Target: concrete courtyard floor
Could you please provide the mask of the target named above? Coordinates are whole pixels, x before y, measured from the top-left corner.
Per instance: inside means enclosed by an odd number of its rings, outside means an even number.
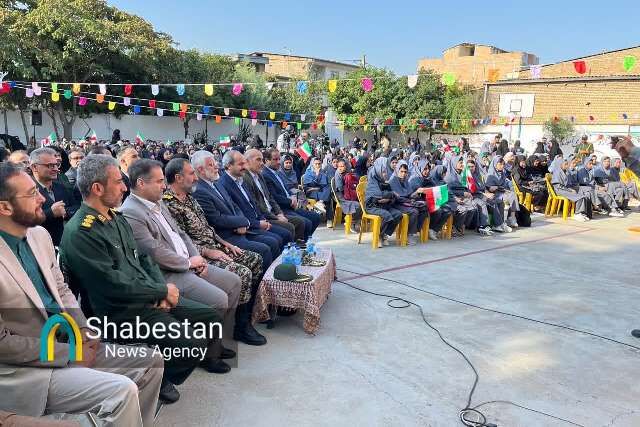
[[[343,228],[317,230],[319,243],[334,250],[341,280],[374,292],[400,296],[421,304],[429,321],[451,342],[468,356],[481,377],[472,404],[495,400],[508,400],[586,426],[640,426],[640,377],[639,372],[640,350],[589,335],[508,316],[444,300],[382,279],[392,279],[483,307],[568,326],[640,347],[640,341],[630,336],[630,330],[640,326],[639,305],[640,234],[627,231],[631,225],[640,225],[640,213],[632,213],[623,219],[601,218],[586,223],[540,218],[530,228],[488,238],[469,233],[464,238],[405,247],[392,246],[372,251],[369,238],[359,246],[355,235],[345,237]],[[158,426],[457,426],[459,411],[464,407],[474,376],[462,357],[449,348],[422,321],[417,308],[394,309],[387,306],[387,298],[366,294],[337,282],[322,310],[320,329],[314,337],[303,333],[301,315],[279,319],[274,330],[257,325],[270,341],[263,347],[239,346],[239,366],[227,375],[214,375],[198,369],[179,389],[182,397],[178,403],[163,407]],[[502,403],[481,407],[489,422],[502,426],[567,426],[572,424]]]

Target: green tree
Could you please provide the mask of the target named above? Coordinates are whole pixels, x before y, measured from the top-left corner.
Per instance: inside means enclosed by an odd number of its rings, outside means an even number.
[[[545,132],[549,134],[554,138],[561,142],[574,134],[575,130],[574,126],[572,122],[563,118],[552,118],[544,122],[544,128]]]

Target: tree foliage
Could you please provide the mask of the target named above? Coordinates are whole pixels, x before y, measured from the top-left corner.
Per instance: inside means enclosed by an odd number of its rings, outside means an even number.
[[[574,134],[575,130],[574,126],[572,122],[566,119],[562,118],[551,118],[544,123],[544,131],[549,134],[554,138],[561,142]]]

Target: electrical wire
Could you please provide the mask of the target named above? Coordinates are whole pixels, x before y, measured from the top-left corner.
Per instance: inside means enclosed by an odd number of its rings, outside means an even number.
[[[484,406],[492,404],[506,404],[576,426],[581,427],[585,426],[570,420],[566,419],[507,400],[495,400],[483,402],[474,406],[470,406],[479,381],[479,375],[475,367],[466,354],[446,340],[440,331],[429,322],[421,306],[413,301],[393,295],[384,294],[366,290],[348,283],[342,280],[336,279],[337,282],[356,290],[373,295],[388,298],[387,305],[395,309],[401,309],[413,306],[417,307],[425,324],[436,333],[442,342],[461,356],[473,372],[474,378],[472,386],[467,397],[466,405],[459,413],[459,420],[468,427],[493,427],[497,424],[488,423],[485,415],[478,409]],[[640,348],[608,337],[566,326],[530,318],[523,316],[484,307],[438,294],[403,282],[374,275],[360,273],[338,268],[337,270],[365,277],[371,277],[397,284],[446,300],[485,311],[512,317],[588,335],[638,350]],[[403,303],[398,306],[398,302]]]

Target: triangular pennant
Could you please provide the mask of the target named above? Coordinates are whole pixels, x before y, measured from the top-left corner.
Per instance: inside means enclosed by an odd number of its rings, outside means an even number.
[[[301,94],[305,94],[307,91],[308,87],[308,83],[305,81],[300,81],[298,82],[297,83],[297,91]]]
[[[417,84],[418,80],[418,75],[410,75],[407,77],[407,81],[408,87],[413,89]]]
[[[157,116],[162,117],[164,114],[164,109],[160,108],[159,107],[156,111]]]
[[[52,92],[57,92],[58,90],[58,83],[51,83],[51,88]]]
[[[172,111],[176,112],[179,111],[179,103],[173,102],[172,103]]]
[[[230,110],[229,108],[224,108],[224,114],[225,116],[229,116]]]
[[[332,93],[336,91],[337,87],[337,80],[333,79],[328,81],[328,89],[330,93]]]
[[[361,86],[364,91],[367,92],[367,93],[372,91],[373,89],[373,83],[372,79],[367,77],[368,78],[365,78],[361,79]]]
[[[106,84],[99,84],[99,91],[101,95],[105,95],[107,90]]]
[[[183,103],[181,103],[180,106],[180,111],[186,113],[188,106],[187,104]]]
[[[53,102],[58,102],[60,98],[60,94],[58,92],[54,92],[51,94],[51,98]]]
[[[80,91],[81,89],[81,85],[79,83],[75,83],[72,85],[72,89],[73,93],[77,95]]]
[[[241,112],[242,117],[245,118],[246,118],[248,114],[248,110],[244,109],[242,109]]]
[[[222,119],[220,115],[216,115],[215,118],[215,123],[219,124],[219,122],[220,124]]]
[[[582,60],[578,61],[574,61],[573,63],[575,71],[579,74],[583,74],[586,73],[587,69],[586,62]]]
[[[99,103],[103,103],[105,99],[105,96],[101,94],[96,94],[96,102]]]
[[[200,121],[201,119],[202,121],[202,113],[196,113],[196,120]]]
[[[234,96],[238,96],[242,93],[243,89],[243,84],[241,83],[234,83],[232,89],[232,93]]]
[[[110,110],[114,110],[116,105],[117,104],[113,101],[109,101],[108,104],[108,109]]]
[[[257,118],[256,120],[255,118],[251,120],[251,122],[252,126],[256,126],[257,124]]]
[[[87,103],[87,99],[88,98],[80,96],[78,100],[78,105],[83,106],[85,106]]]
[[[126,96],[130,96],[132,93],[133,88],[132,84],[125,84],[124,87],[124,93]]]
[[[204,91],[207,96],[212,96],[214,91],[213,85],[211,84],[205,84],[204,87]]]
[[[269,115],[269,119],[274,120],[275,118],[275,112],[270,112]]]
[[[149,107],[152,108],[156,108],[156,100],[149,100]]]
[[[131,102],[131,99],[128,97],[124,97],[123,102],[125,106],[130,106]]]
[[[151,91],[154,96],[157,96],[159,93],[159,85],[155,84],[153,85],[151,85]]]
[[[141,111],[141,107],[138,105],[134,105],[134,109],[133,110],[134,114],[139,114]]]
[[[636,57],[632,55],[629,55],[624,57],[623,62],[623,67],[626,72],[628,72],[635,66],[636,62]]]
[[[176,91],[179,96],[183,96],[185,93],[185,85],[183,84],[177,84],[176,87]]]

